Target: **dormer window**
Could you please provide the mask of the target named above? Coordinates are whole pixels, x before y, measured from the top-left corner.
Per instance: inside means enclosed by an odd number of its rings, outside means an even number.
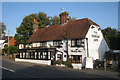
[[[92,26],[91,29],[92,27],[92,29],[96,27]]]
[[[97,29],[100,30],[100,28]]]

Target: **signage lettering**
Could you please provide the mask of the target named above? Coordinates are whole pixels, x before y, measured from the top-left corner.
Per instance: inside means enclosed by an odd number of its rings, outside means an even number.
[[[36,52],[36,50],[27,50],[27,52]]]
[[[83,52],[77,49],[73,50],[70,51],[72,52]]]
[[[99,36],[97,35],[92,35],[92,37],[99,38]]]

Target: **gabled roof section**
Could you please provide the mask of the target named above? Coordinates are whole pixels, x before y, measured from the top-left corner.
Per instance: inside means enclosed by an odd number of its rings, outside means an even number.
[[[76,21],[68,22],[67,24],[60,26],[62,25],[56,25],[48,27],[47,27],[40,29],[39,29],[35,32],[33,34],[28,40],[26,43],[38,42],[43,41],[56,40],[60,40],[68,38],[69,39],[84,38],[85,38],[86,35],[90,26],[91,25],[95,25],[99,27],[99,25],[87,18],[83,18],[85,19],[74,20]],[[67,33],[67,37],[66,35]]]

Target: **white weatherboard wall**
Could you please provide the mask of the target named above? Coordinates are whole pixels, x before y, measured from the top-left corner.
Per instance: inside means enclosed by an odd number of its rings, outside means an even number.
[[[81,69],[82,68],[82,64],[78,64],[72,63],[73,68],[77,69]]]
[[[3,49],[4,47],[4,41],[6,40],[0,40],[0,49]]]
[[[98,60],[103,60],[104,58],[104,56],[105,52],[109,50],[108,46],[105,40],[101,31],[100,29],[99,31],[99,27],[94,25],[91,25],[90,27],[86,36],[87,39],[88,37],[88,47],[89,57],[93,57],[93,60],[100,59]],[[94,37],[91,35],[98,36],[100,36],[98,37],[100,38]],[[95,41],[93,40],[98,39],[98,41]],[[93,26],[94,26],[94,28],[90,28]],[[86,47],[86,49],[87,49],[87,48]]]
[[[27,59],[23,59],[15,58],[15,61],[24,62],[28,62],[33,63],[42,64],[51,65],[51,60],[37,60]]]
[[[33,43],[33,47],[39,47],[40,45],[40,43]]]

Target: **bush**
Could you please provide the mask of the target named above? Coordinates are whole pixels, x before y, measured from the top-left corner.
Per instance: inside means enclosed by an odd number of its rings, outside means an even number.
[[[104,61],[95,60],[93,66],[95,68],[104,68]]]
[[[58,64],[59,65],[62,63],[59,61],[54,61],[54,65]]]
[[[66,66],[70,68],[73,68],[72,63],[66,62],[65,65]]]
[[[63,62],[65,61],[57,60],[59,61],[55,61],[54,64],[55,66],[56,64],[61,65],[62,64],[66,66],[66,67],[73,68],[72,63],[68,62]]]
[[[19,49],[15,46],[9,46],[9,49],[11,54],[16,53],[20,52],[19,51]]]
[[[11,54],[20,52],[19,51],[19,50],[17,46],[9,46],[10,47],[8,48],[8,46],[6,46],[5,46],[4,50],[6,54],[8,51],[9,48],[10,53]]]
[[[105,59],[108,60],[112,60],[113,59],[113,55],[112,51],[109,51],[105,52]]]

